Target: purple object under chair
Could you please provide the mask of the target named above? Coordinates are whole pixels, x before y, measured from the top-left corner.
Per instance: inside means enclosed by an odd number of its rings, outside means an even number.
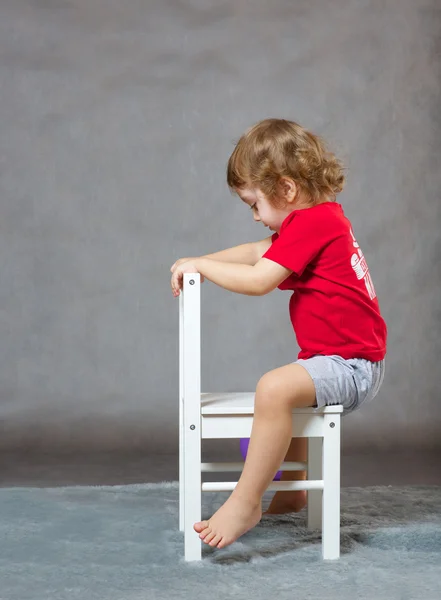
[[[240,439],[240,450],[244,460],[246,459],[246,457],[248,449],[250,439],[248,438],[242,438],[244,439]],[[276,481],[280,480],[281,475],[283,471],[278,471],[275,476],[273,480]]]

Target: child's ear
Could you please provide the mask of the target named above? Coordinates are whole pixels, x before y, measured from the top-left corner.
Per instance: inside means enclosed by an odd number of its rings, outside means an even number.
[[[283,199],[288,202],[292,202],[297,198],[298,188],[295,182],[290,178],[286,177],[282,177],[279,181],[279,186],[280,194]]]

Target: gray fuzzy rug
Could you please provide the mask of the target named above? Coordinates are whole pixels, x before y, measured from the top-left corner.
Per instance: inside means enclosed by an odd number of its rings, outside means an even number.
[[[203,562],[186,564],[183,560],[183,535],[178,529],[178,484],[168,483],[107,487],[29,488],[0,489],[0,600],[160,600],[200,598],[204,597],[241,600],[260,599],[362,599],[438,600],[441,596],[441,486],[343,488],[341,495],[341,557],[339,561],[325,562],[321,561],[321,542],[319,534],[305,529],[306,511],[295,515],[265,516],[257,527],[226,549],[218,550],[203,546]],[[203,518],[209,517],[230,494],[222,493],[203,493]],[[264,497],[264,509],[272,495]]]

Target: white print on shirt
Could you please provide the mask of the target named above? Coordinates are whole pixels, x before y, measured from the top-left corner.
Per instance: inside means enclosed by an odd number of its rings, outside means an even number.
[[[351,265],[354,270],[356,275],[359,280],[364,278],[365,285],[370,298],[372,300],[376,297],[376,293],[374,287],[369,271],[366,260],[357,242],[351,228],[350,231],[353,240],[353,244],[354,248],[357,248],[357,253],[354,253],[351,258]]]

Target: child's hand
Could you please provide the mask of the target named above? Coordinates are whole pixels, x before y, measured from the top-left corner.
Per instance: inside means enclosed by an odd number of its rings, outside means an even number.
[[[175,269],[182,264],[189,261],[196,261],[196,260],[201,257],[190,257],[186,258],[182,258],[177,260],[172,266],[170,270],[173,274],[175,270]],[[205,279],[205,278],[201,273],[201,283],[203,283]]]
[[[183,279],[183,273],[199,273],[196,262],[198,258],[191,258],[189,259],[181,259],[172,266],[171,270],[173,274],[171,280],[171,286],[174,297],[179,296],[180,292],[179,290],[182,289]],[[201,274],[201,282],[204,282],[204,278]]]
[[[176,261],[172,266],[170,270],[173,273],[176,267],[177,267],[183,263],[188,261],[192,261],[197,260],[195,259],[199,257],[190,257],[186,258],[181,258]]]

